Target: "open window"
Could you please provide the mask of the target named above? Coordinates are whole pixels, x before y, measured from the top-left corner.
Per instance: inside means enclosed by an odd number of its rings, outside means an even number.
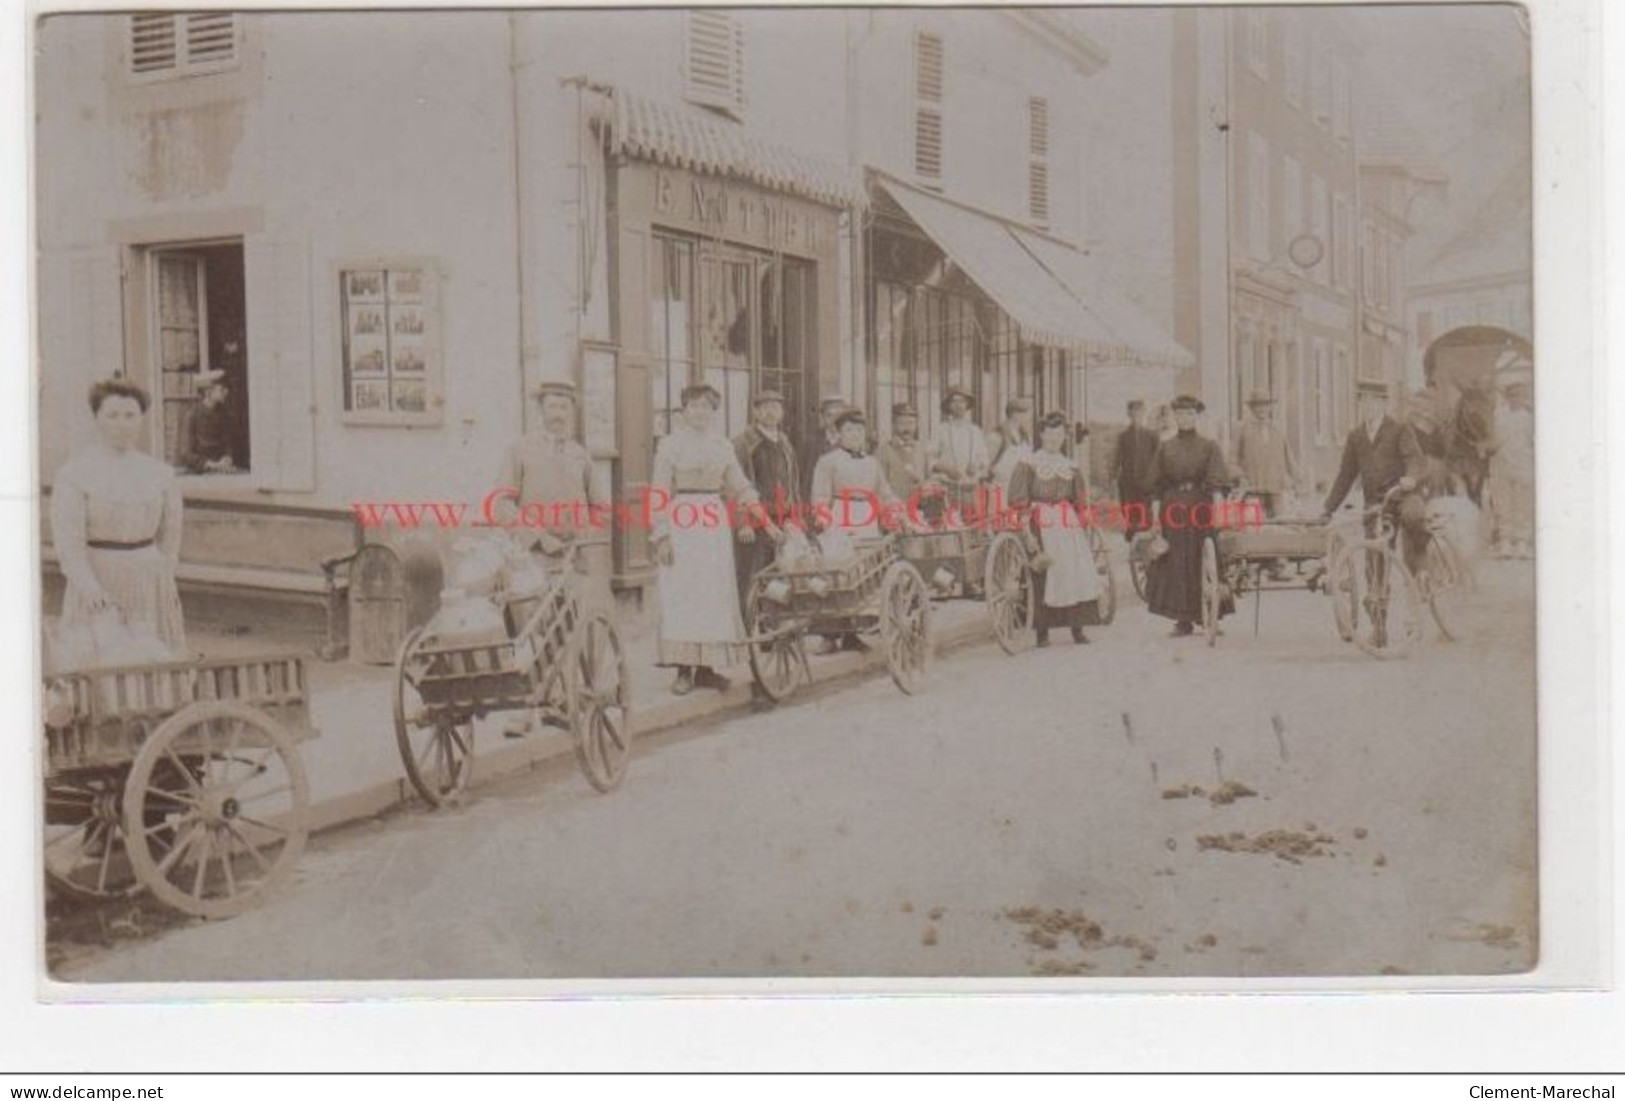
[[[244,252],[240,241],[229,241],[147,249],[147,328],[156,384],[154,430],[160,434],[156,451],[178,469],[197,475],[244,474],[251,470],[249,363],[247,353]]]

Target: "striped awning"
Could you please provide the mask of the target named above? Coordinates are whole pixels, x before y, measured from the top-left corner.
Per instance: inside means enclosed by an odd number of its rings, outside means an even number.
[[[1012,319],[1024,341],[1108,359],[1157,365],[1189,366],[1195,359],[1115,285],[1096,260],[1075,248],[972,208],[944,200],[877,173],[879,187]]]
[[[699,173],[743,179],[771,189],[800,196],[829,206],[862,208],[868,202],[860,172],[764,140],[750,133],[744,126],[689,104],[655,99],[617,87],[608,93],[612,104],[608,140],[614,152]]]

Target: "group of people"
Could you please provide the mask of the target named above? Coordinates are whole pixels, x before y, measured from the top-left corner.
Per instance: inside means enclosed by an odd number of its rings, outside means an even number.
[[[1047,566],[1039,583],[1038,642],[1046,646],[1051,628],[1067,627],[1077,642],[1088,642],[1083,628],[1093,615],[1103,587],[1080,523],[1061,523],[1057,511],[1087,504],[1087,484],[1070,456],[1071,422],[1065,413],[1051,412],[1034,429],[1032,402],[1014,398],[1000,427],[987,434],[971,418],[975,397],[961,388],[950,388],[942,400],[943,421],[929,441],[921,441],[918,409],[904,402],[892,407],[891,435],[876,449],[867,415],[836,395],[821,402],[819,430],[797,448],[784,425],[786,400],[779,391],[761,390],[753,396],[751,425],[731,443],[711,428],[722,397],[703,383],[682,391],[680,417],[656,448],[651,488],[693,507],[689,515],[728,515],[744,519],[732,524],[674,525],[669,509],[654,517],[653,550],[659,569],[659,664],[676,669],[672,692],[683,696],[697,687],[724,689],[729,683],[720,670],[746,659],[743,613],[754,576],[773,562],[788,529],[798,526],[839,530],[856,542],[880,537],[888,525],[927,531],[946,509],[976,509],[978,494],[997,484],[1008,506],[1033,515],[1032,537]],[[857,635],[845,635],[829,640],[838,649],[865,649]]]
[[[1050,411],[1035,423],[1031,400],[1012,398],[998,427],[986,434],[973,420],[974,397],[951,387],[942,400],[943,420],[929,441],[921,441],[917,408],[895,404],[889,437],[875,449],[867,416],[837,396],[820,406],[821,429],[797,448],[785,425],[786,397],[770,389],[753,395],[751,425],[732,442],[713,429],[722,395],[703,383],[682,390],[680,416],[655,449],[651,487],[698,514],[747,518],[742,522],[677,525],[669,508],[654,515],[650,548],[659,573],[659,664],[675,669],[673,693],[728,686],[721,672],[747,657],[743,609],[753,577],[770,564],[797,517],[822,516],[857,540],[879,536],[884,515],[907,527],[929,527],[930,503],[965,508],[991,486],[1024,518],[1036,569],[1037,644],[1062,627],[1082,644],[1104,589],[1085,524],[1067,517],[1089,507],[1088,478],[1073,455],[1076,431],[1066,412]],[[140,449],[150,396],[126,380],[96,382],[88,395],[98,442],[63,466],[52,487],[52,536],[67,584],[61,623],[82,626],[112,612],[147,631],[178,654],[185,643],[175,575],[181,532],[181,497],[173,469]],[[1174,635],[1189,636],[1202,616],[1201,544],[1212,532],[1175,520],[1243,479],[1271,515],[1300,475],[1283,431],[1271,422],[1269,395],[1254,395],[1232,465],[1217,441],[1196,431],[1203,401],[1185,394],[1171,402],[1172,434],[1147,427],[1145,403],[1132,401],[1109,466],[1132,540],[1136,515],[1148,518],[1154,556],[1147,569],[1149,611],[1174,621]],[[1422,433],[1388,414],[1385,388],[1361,384],[1358,422],[1345,441],[1340,469],[1323,503],[1329,516],[1358,481],[1368,503],[1400,486],[1397,514],[1408,564],[1419,563],[1428,537],[1420,488],[1432,469]],[[539,426],[511,448],[504,473],[517,494],[510,507],[569,500],[610,506],[610,486],[575,433],[578,397],[571,383],[551,382],[535,387]],[[1502,543],[1523,554],[1532,545],[1532,432],[1525,389],[1512,388],[1495,491]],[[609,532],[582,522],[580,511],[556,510],[549,525],[524,531],[529,548],[552,568],[578,567],[608,599]],[[200,411],[203,437],[221,400],[212,381]],[[863,642],[848,635],[835,644],[860,649]]]

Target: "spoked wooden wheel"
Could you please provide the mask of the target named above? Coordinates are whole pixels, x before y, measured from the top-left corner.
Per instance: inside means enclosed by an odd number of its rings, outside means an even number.
[[[1378,658],[1404,657],[1422,638],[1421,600],[1414,579],[1392,547],[1380,546],[1350,550],[1348,557],[1352,560],[1357,612],[1353,641],[1365,653]]]
[[[1114,621],[1117,608],[1117,590],[1115,577],[1105,540],[1097,526],[1090,526],[1088,537],[1093,562],[1102,583],[1102,592],[1098,602],[1098,617],[1101,625],[1109,625]]]
[[[290,874],[306,844],[309,796],[307,780],[296,746],[283,729],[261,711],[233,701],[210,701],[192,704],[163,722],[144,743],[130,772],[123,799],[124,825],[130,857],[137,878],[161,901],[185,913],[208,918],[233,917],[270,892]]]
[[[1151,538],[1147,533],[1140,533],[1135,536],[1130,545],[1129,558],[1129,570],[1132,586],[1137,597],[1143,601],[1146,599],[1146,585],[1149,545]]]
[[[1462,614],[1470,597],[1471,579],[1462,556],[1452,540],[1444,533],[1435,533],[1429,541],[1422,569],[1415,578],[1421,599],[1426,603],[1442,637],[1449,642],[1462,638]]]
[[[984,593],[988,613],[999,645],[1008,654],[1019,654],[1033,643],[1034,601],[1034,586],[1026,550],[1018,536],[1002,532],[995,537],[986,555]]]
[[[627,659],[616,630],[607,615],[598,611],[587,616],[579,625],[570,656],[570,683],[572,726],[577,759],[584,775],[596,790],[606,793],[615,789],[624,778],[631,751],[632,735],[629,717],[630,693]]]
[[[782,702],[791,696],[809,675],[803,632],[779,626],[780,613],[767,595],[767,587],[772,581],[758,579],[753,584],[747,599],[746,620],[749,636],[749,660],[753,679],[764,695],[774,702]]]
[[[1327,593],[1331,599],[1335,625],[1340,639],[1345,642],[1353,641],[1359,600],[1356,587],[1355,564],[1356,556],[1341,537],[1333,536],[1327,554],[1327,566],[1324,582]]]
[[[1202,544],[1201,577],[1201,604],[1203,632],[1210,647],[1215,645],[1218,632],[1219,612],[1223,594],[1217,559],[1217,549],[1213,539],[1207,537]]]
[[[141,889],[128,856],[122,816],[122,796],[128,768],[51,778],[45,786],[44,872],[52,885],[71,897],[90,900],[123,897]]]
[[[411,633],[403,643],[396,665],[396,687],[394,701],[394,722],[398,747],[408,779],[421,797],[434,809],[458,800],[467,787],[473,766],[474,732],[472,720],[427,713],[414,681],[423,668],[423,660],[418,651],[425,630],[421,627]]]
[[[917,570],[904,560],[890,564],[883,576],[880,594],[879,625],[889,671],[898,688],[908,694],[915,694],[922,688],[930,656],[929,612],[930,604],[926,587]]]

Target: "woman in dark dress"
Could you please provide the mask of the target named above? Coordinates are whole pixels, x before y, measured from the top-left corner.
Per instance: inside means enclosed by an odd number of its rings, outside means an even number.
[[[1098,600],[1104,590],[1088,539],[1087,524],[1091,522],[1086,481],[1064,448],[1071,431],[1066,413],[1051,412],[1040,421],[1038,450],[1022,454],[1011,475],[1009,505],[1026,513],[1028,525],[1038,540],[1046,568],[1034,572],[1035,626],[1038,646],[1047,646],[1050,629],[1058,627],[1069,629],[1075,643],[1088,643],[1083,626],[1098,622]]]
[[[1151,463],[1147,485],[1154,500],[1155,532],[1167,543],[1167,551],[1148,565],[1145,595],[1150,612],[1175,621],[1174,636],[1193,635],[1195,623],[1202,619],[1202,541],[1212,536],[1218,511],[1213,504],[1214,495],[1224,489],[1228,481],[1228,470],[1219,443],[1196,432],[1196,416],[1206,408],[1198,398],[1183,394],[1172,403],[1176,434],[1161,443]]]

